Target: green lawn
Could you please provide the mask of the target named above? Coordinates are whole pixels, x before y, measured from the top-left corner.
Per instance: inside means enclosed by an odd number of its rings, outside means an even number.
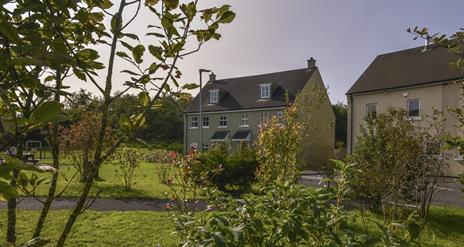
[[[175,246],[179,241],[179,236],[171,234],[174,230],[174,225],[168,212],[106,212],[86,211],[79,219],[75,225],[69,239],[67,246],[156,246],[157,243],[161,246]],[[433,207],[428,222],[422,232],[421,239],[423,246],[436,247],[440,246],[451,247],[460,247],[464,241],[464,209]],[[38,215],[38,211],[30,211],[20,210],[18,221],[19,223],[18,228],[19,242],[24,242],[30,237]],[[48,221],[43,235],[55,241],[59,234],[63,226],[69,211],[63,210],[52,211]],[[0,210],[0,244],[5,241],[5,234],[6,210]],[[380,221],[380,217],[368,213],[368,218],[372,221]],[[381,234],[372,224],[371,222],[369,228],[372,234]],[[358,211],[353,211],[353,215],[356,217],[360,215]],[[361,225],[357,224],[355,229],[361,229]]]
[[[159,245],[162,246],[176,246],[179,240],[176,234],[172,234],[175,229],[168,212],[106,212],[86,211],[78,220],[68,238],[66,246],[146,246],[146,247]],[[38,216],[38,211],[19,210],[18,213],[18,224],[17,228],[18,238],[18,243],[22,243],[30,239]],[[69,211],[65,210],[51,211],[42,236],[53,241],[57,240],[66,221]],[[0,243],[5,243],[6,215],[6,210],[0,210]],[[47,245],[52,247],[54,243]]]
[[[100,178],[95,183],[93,187],[93,193],[100,189],[103,189],[99,197],[108,198],[149,198],[166,199],[165,193],[169,191],[169,187],[166,185],[160,182],[155,172],[156,166],[153,164],[142,162],[135,172],[136,178],[132,191],[126,191],[115,174],[115,168],[113,165],[105,163],[100,167]],[[75,197],[79,196],[82,188],[82,183],[78,182],[80,177],[76,176],[63,195],[65,197]],[[63,164],[59,170],[64,173],[67,178],[71,178],[75,172],[75,169],[71,166]],[[49,188],[48,184],[44,184],[39,186],[35,194],[41,196],[46,196]],[[58,187],[58,191],[62,190],[67,182],[65,180],[62,175],[60,177]],[[39,174],[39,176],[43,177],[52,176],[47,174]]]
[[[464,246],[464,209],[460,208],[442,207],[431,207],[430,214],[422,230],[420,239],[423,246],[436,247],[440,246],[447,247],[459,247]],[[366,215],[369,222],[368,227],[370,233],[379,236],[380,232],[373,222],[381,223],[382,221],[381,217],[368,212]],[[358,230],[364,229],[360,222],[361,220],[361,216],[360,212],[356,210],[353,213],[354,217],[359,220],[355,227]]]

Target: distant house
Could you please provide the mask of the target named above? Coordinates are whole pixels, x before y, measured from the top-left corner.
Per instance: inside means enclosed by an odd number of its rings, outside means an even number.
[[[427,117],[432,115],[434,110],[441,111],[446,119],[446,131],[453,135],[463,135],[456,126],[457,122],[447,110],[448,107],[455,108],[464,106],[460,96],[460,88],[455,82],[463,80],[463,74],[449,64],[458,59],[445,49],[433,45],[429,45],[380,55],[378,55],[347,93],[348,105],[348,123],[347,152],[351,153],[356,144],[356,139],[360,132],[360,127],[363,123],[366,115],[375,112],[383,113],[390,107],[406,109],[409,119],[418,124],[425,124]],[[458,165],[456,161],[450,161],[450,174],[455,175],[463,171],[462,166]]]
[[[282,118],[285,108],[299,100],[303,102],[303,98],[310,98],[315,95],[316,89],[322,89],[323,98],[318,109],[314,111],[308,116],[302,116],[313,121],[314,129],[305,131],[305,140],[310,151],[306,152],[305,158],[307,162],[324,162],[316,159],[325,159],[332,154],[334,146],[334,125],[335,117],[315,60],[311,58],[308,62],[308,68],[266,74],[225,79],[217,79],[212,73],[208,82],[184,111],[185,120],[184,149],[199,149],[206,150],[212,147],[217,142],[228,142],[234,149],[240,143],[252,143],[258,138],[259,124],[275,115]],[[199,102],[200,94],[202,98],[202,119],[200,119],[199,112],[200,107]],[[200,140],[200,128],[202,129],[203,140]]]

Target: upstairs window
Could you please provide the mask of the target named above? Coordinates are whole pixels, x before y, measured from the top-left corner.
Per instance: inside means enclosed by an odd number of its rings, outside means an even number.
[[[191,119],[191,123],[190,127],[193,128],[198,128],[198,117],[196,116],[192,116]]]
[[[219,94],[219,90],[210,90],[209,93],[209,103],[213,104],[218,103]]]
[[[241,119],[240,126],[244,126],[242,127],[248,126],[248,122],[249,118],[248,117],[248,113],[241,113]]]
[[[414,119],[416,119],[420,117],[420,100],[418,99],[407,100],[407,105],[408,117]]]
[[[260,87],[260,98],[263,99],[269,99],[271,94],[271,84],[261,84]]]
[[[209,118],[210,117],[206,116],[204,118],[203,116],[202,127],[205,128],[209,128]]]
[[[227,116],[225,115],[221,115],[219,119],[219,127],[227,127]]]
[[[377,113],[377,103],[371,103],[366,105],[366,113],[368,116],[372,116],[375,117]]]

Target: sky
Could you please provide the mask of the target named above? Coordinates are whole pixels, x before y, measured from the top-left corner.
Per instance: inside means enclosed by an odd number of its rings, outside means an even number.
[[[211,69],[219,79],[267,73],[304,68],[307,64],[306,60],[314,56],[327,88],[331,102],[346,101],[345,93],[377,55],[423,45],[424,40],[413,40],[413,36],[405,31],[409,26],[429,27],[432,32],[452,34],[464,26],[464,0],[292,0],[200,0],[201,7],[205,7],[230,4],[232,9],[237,15],[233,23],[221,27],[219,31],[223,37],[218,41],[212,41],[203,46],[201,51],[182,60],[179,65],[183,73],[182,83],[198,82],[198,68]],[[146,27],[153,19],[153,15],[146,11],[142,11],[136,21],[130,25],[131,32],[138,33],[147,32]],[[95,92],[91,85],[75,82],[73,88],[82,87]],[[122,88],[121,75],[115,74],[116,90]],[[117,60],[116,70],[125,69],[127,65]],[[198,92],[193,90],[194,95]],[[103,54],[102,59],[106,58]]]

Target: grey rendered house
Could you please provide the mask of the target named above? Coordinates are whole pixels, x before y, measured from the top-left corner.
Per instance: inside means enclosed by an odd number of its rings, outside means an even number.
[[[456,61],[457,57],[447,51],[434,45],[428,45],[394,52],[377,56],[350,89],[347,93],[348,109],[348,121],[347,152],[351,153],[355,147],[357,137],[360,133],[360,129],[367,114],[385,112],[389,107],[406,109],[408,115],[408,119],[418,126],[426,126],[435,109],[442,112],[442,117],[446,119],[445,126],[445,131],[454,136],[462,136],[462,132],[457,126],[457,120],[449,113],[448,108],[463,107],[463,102],[460,98],[461,88],[456,82],[461,82],[463,78],[462,73],[450,65],[451,62]],[[453,160],[449,160],[449,175],[457,175],[464,171],[463,166],[458,164],[456,160],[460,155],[454,149]]]
[[[291,104],[297,102],[301,95],[305,94],[311,96],[315,88],[323,88],[323,99],[319,108],[306,117],[314,122],[316,130],[308,131],[306,137],[311,139],[307,141],[312,152],[308,152],[308,160],[311,156],[321,159],[325,159],[332,155],[334,144],[334,125],[335,117],[315,60],[311,58],[308,62],[308,68],[257,75],[226,79],[216,79],[215,74],[210,74],[210,79],[200,92],[192,101],[184,111],[184,150],[195,149],[207,150],[219,141],[229,143],[234,149],[241,143],[254,143],[258,136],[259,126],[262,122],[274,115],[282,117],[285,109]],[[199,112],[200,107],[199,102],[200,94],[202,98],[202,119],[200,119]],[[202,140],[200,140],[200,128],[202,128]]]

